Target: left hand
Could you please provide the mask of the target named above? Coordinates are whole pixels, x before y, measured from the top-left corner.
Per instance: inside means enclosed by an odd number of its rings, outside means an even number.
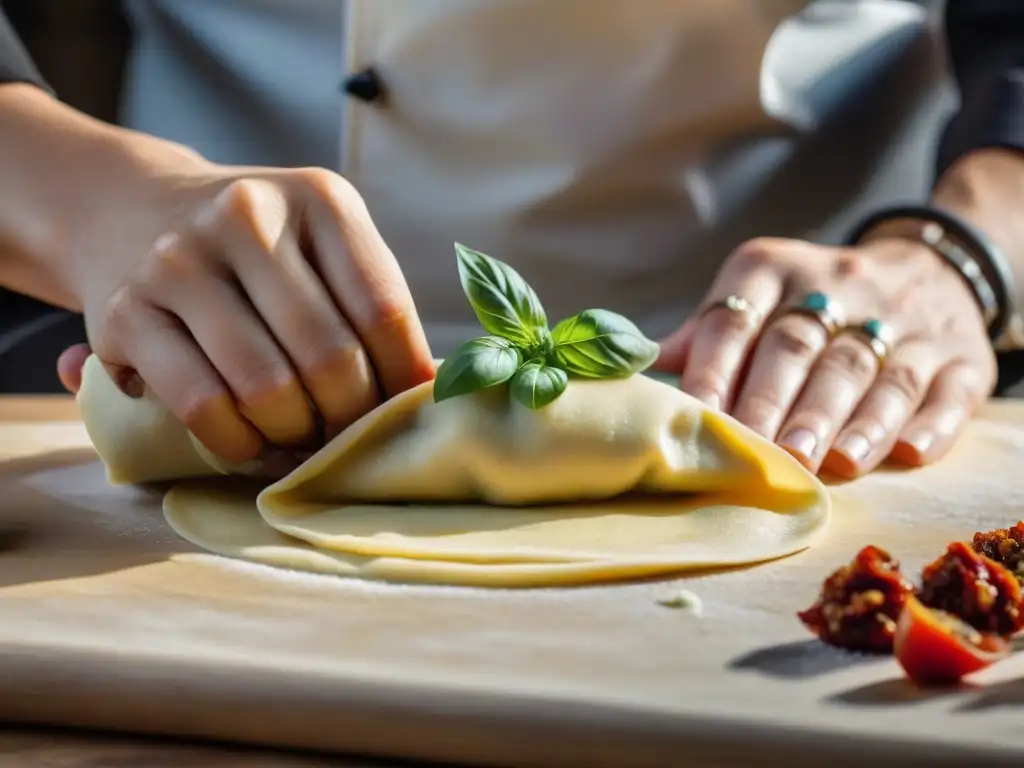
[[[855,248],[826,247],[799,241],[767,238],[746,242],[726,260],[699,313],[663,343],[659,369],[681,372],[681,387],[710,405],[721,408],[768,439],[778,442],[814,473],[824,467],[848,479],[870,471],[888,457],[909,466],[933,462],[947,452],[973,412],[986,400],[996,381],[996,363],[978,304],[960,274],[921,243],[897,238],[870,240]],[[814,316],[787,311],[815,291],[826,295],[841,308],[840,330],[832,337]],[[868,320],[880,320],[891,328],[894,340],[884,365],[864,338],[845,329]],[[720,304],[729,296],[742,297],[755,312],[732,310]]]

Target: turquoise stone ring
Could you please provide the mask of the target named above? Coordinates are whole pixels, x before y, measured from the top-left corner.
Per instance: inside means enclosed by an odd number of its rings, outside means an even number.
[[[860,337],[871,349],[881,366],[885,365],[892,352],[895,341],[895,332],[891,325],[877,319],[870,319],[848,328],[850,332]]]
[[[805,297],[801,303],[800,307],[808,311],[816,312],[827,311],[830,307],[830,300],[824,293],[818,292],[812,292]]]
[[[792,312],[805,315],[818,321],[825,330],[830,338],[836,334],[842,325],[841,314],[837,303],[821,292],[810,292],[800,302],[791,309]]]

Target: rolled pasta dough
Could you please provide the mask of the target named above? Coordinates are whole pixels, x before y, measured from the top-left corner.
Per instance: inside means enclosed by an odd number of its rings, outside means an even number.
[[[132,401],[115,388],[100,365],[89,359],[80,398],[83,419],[113,483],[187,479],[167,494],[163,506],[169,524],[184,538],[213,553],[287,567],[363,578],[488,586],[537,586],[601,581],[765,561],[795,553],[816,543],[827,530],[831,507],[826,489],[792,457],[729,417],[711,411],[676,388],[643,375],[617,380],[572,382],[563,396],[542,410],[530,411],[509,398],[503,386],[434,404],[430,383],[401,394],[355,423],[288,476],[273,483],[223,474],[259,474],[259,464],[235,468],[219,463],[152,397]]]

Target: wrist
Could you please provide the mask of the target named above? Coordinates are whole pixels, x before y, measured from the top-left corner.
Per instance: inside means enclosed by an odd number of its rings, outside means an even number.
[[[986,330],[990,327],[992,314],[996,311],[997,301],[990,291],[987,303],[979,294],[979,281],[972,281],[968,271],[947,253],[913,234],[902,234],[899,227],[890,228],[883,225],[869,231],[859,239],[856,247],[869,258],[877,258],[887,273],[913,284],[926,287],[928,291],[942,287],[943,291],[953,290],[963,295],[965,308],[972,308],[976,311],[978,321]],[[980,285],[988,286],[982,277]]]
[[[961,157],[946,170],[936,184],[932,194],[933,203],[953,213],[983,232],[1003,256],[1004,268],[1012,276],[1013,290],[1008,299],[1013,308],[1007,331],[995,344],[998,350],[1018,349],[1024,346],[1024,323],[1020,313],[1024,305],[1024,221],[1018,213],[1024,205],[1024,153],[1017,150],[993,147],[975,150]]]
[[[1005,330],[1007,318],[1012,308],[1008,298],[1009,283],[1005,282],[997,270],[1001,257],[985,242],[975,237],[975,233],[960,226],[961,222],[937,209],[908,207],[904,209],[896,208],[881,211],[875,224],[868,219],[855,237],[857,242],[866,246],[872,242],[902,241],[904,250],[910,248],[937,268],[955,274],[969,293],[980,314],[986,329],[994,339]]]
[[[13,289],[71,309],[81,309],[80,289],[103,255],[95,246],[99,234],[121,238],[139,224],[137,212],[149,206],[166,204],[169,189],[180,185],[179,178],[201,172],[210,166],[203,158],[177,145],[100,122],[68,107],[31,85],[1,85],[0,92],[0,192],[6,204],[0,208],[0,282]]]

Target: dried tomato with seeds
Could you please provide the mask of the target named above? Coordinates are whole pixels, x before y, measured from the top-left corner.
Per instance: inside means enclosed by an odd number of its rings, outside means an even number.
[[[997,529],[986,533],[978,532],[973,536],[973,547],[974,551],[999,563],[1012,572],[1019,582],[1024,580],[1024,522],[1019,522],[1010,528],[1006,529]]]
[[[1022,612],[1020,583],[1008,569],[991,559],[977,552],[966,542],[954,542],[948,546],[946,553],[924,568],[919,598],[924,605],[952,614],[981,632],[1010,636],[1019,631],[1024,625]]]
[[[881,654],[891,654],[898,618],[908,597],[914,593],[914,587],[899,570],[899,563],[885,551],[872,545],[862,549],[851,562],[835,571],[824,581],[818,600],[808,609],[797,614],[800,620],[824,642],[844,649]]]

